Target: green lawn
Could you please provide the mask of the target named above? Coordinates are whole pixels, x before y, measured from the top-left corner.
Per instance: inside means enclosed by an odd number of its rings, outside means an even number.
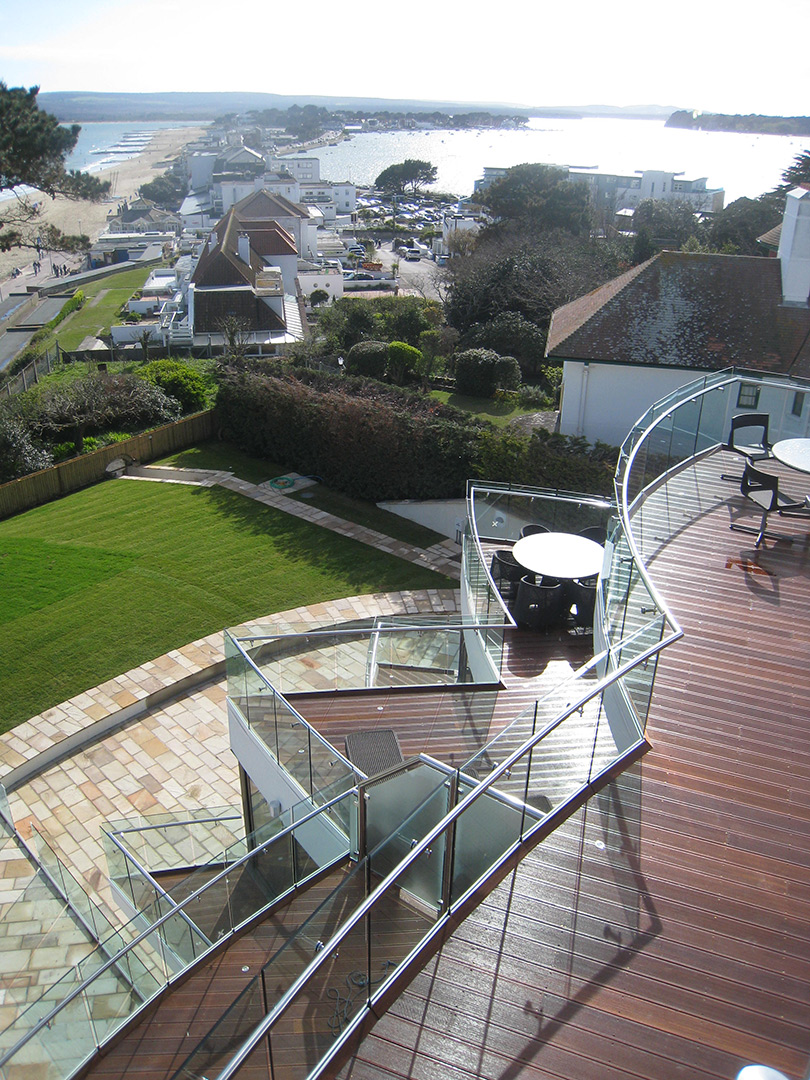
[[[298,491],[292,489],[285,494],[349,521],[378,531],[401,541],[425,548],[444,540],[444,536],[390,512],[378,508],[374,503],[350,497],[320,485]],[[253,457],[224,442],[207,442],[175,454],[156,463],[174,465],[179,467],[234,471],[238,477],[253,483],[261,483],[267,480],[286,475],[290,472],[279,465]]]
[[[504,427],[512,420],[519,416],[537,412],[537,407],[514,406],[504,402],[499,402],[492,399],[473,397],[458,394],[452,391],[433,390],[430,395],[444,404],[448,404],[482,419],[487,420],[499,427]]]
[[[454,587],[450,580],[222,489],[118,481],[103,483],[0,523],[0,584],[4,646],[0,654],[0,730],[5,730],[81,691],[203,635],[275,611],[358,593],[432,587]]]
[[[292,498],[307,502],[318,509],[379,532],[415,546],[427,548],[448,538],[438,533],[398,515],[379,508],[374,503],[349,497],[320,485],[291,494]]]
[[[109,332],[110,325],[120,322],[119,311],[137,289],[142,288],[152,268],[139,268],[106,277],[83,287],[86,299],[84,306],[69,316],[55,331],[55,337],[61,347],[68,351],[77,350],[84,337]]]
[[[283,467],[268,461],[250,456],[229,443],[218,441],[208,441],[159,460],[155,464],[189,468],[232,471],[241,479],[256,484],[285,474]]]

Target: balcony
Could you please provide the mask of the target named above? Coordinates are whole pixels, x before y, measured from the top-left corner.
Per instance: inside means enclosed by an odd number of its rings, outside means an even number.
[[[554,527],[610,509],[583,495],[471,485],[463,578],[464,617],[455,632],[464,641],[465,669],[490,664],[489,682],[381,685],[341,691],[336,641],[312,655],[266,642],[233,640],[230,704],[257,747],[287,773],[302,800],[263,822],[257,845],[227,863],[231,869],[288,844],[283,882],[299,907],[273,908],[273,920],[229,927],[241,935],[224,951],[206,932],[202,966],[93,1067],[93,1075],[121,1076],[136,1059],[143,1075],[171,1075],[180,1068],[213,1078],[253,1074],[301,1078],[331,1073],[350,1055],[354,1077],[387,1071],[499,1076],[519,1068],[575,1077],[733,1076],[744,1062],[758,1060],[797,1076],[806,1063],[807,908],[810,778],[807,756],[808,524],[781,520],[778,531],[794,537],[760,546],[728,525],[751,514],[735,485],[720,478],[740,463],[721,451],[741,377],[728,373],[691,385],[650,411],[623,446],[592,640],[563,628],[544,635],[514,629],[488,574],[485,543],[513,538],[522,521],[552,515]],[[339,750],[347,733],[395,729],[406,762],[369,780]],[[808,388],[795,381],[759,379],[758,408],[771,413],[772,437],[794,433],[793,395]],[[184,1036],[150,1073],[149,1056],[172,1014]],[[161,919],[178,927],[202,894],[176,898],[151,925],[158,941]],[[329,814],[331,838],[346,841],[319,864],[311,832]],[[285,685],[281,671],[293,660],[329,682]],[[810,491],[810,479],[768,462],[797,499]],[[352,627],[354,660],[365,681],[370,670]],[[268,802],[254,784],[253,808]],[[411,644],[423,627],[405,626]]]

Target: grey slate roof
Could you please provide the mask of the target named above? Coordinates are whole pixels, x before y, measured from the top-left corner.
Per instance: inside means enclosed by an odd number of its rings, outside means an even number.
[[[775,258],[697,254],[665,251],[594,291],[556,310],[553,316],[548,336],[547,357],[558,360],[569,359],[637,365],[670,366],[702,370],[718,370],[730,366],[803,375],[810,373],[810,309],[782,306],[780,262]]]

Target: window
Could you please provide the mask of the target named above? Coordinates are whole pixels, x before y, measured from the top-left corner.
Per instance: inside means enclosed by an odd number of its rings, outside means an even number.
[[[760,388],[758,385],[749,383],[741,383],[738,392],[737,406],[741,408],[748,408],[753,409],[757,408],[759,400]]]
[[[793,415],[799,417],[802,415],[805,396],[806,396],[804,392],[796,391],[793,397],[793,401],[791,411]]]

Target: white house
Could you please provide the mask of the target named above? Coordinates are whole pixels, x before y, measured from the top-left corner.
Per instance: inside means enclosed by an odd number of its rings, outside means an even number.
[[[285,172],[302,182],[320,181],[320,163],[318,158],[291,154],[269,158],[267,163],[270,170],[277,172]]]
[[[563,366],[560,431],[617,445],[651,404],[701,374],[730,367],[807,377],[810,370],[810,188],[796,188],[787,195],[778,258],[687,253],[664,251],[596,290],[556,310],[551,320],[546,354],[549,361]],[[798,393],[781,430],[800,437],[810,432],[810,401]],[[735,408],[757,409],[756,387],[742,387]]]

